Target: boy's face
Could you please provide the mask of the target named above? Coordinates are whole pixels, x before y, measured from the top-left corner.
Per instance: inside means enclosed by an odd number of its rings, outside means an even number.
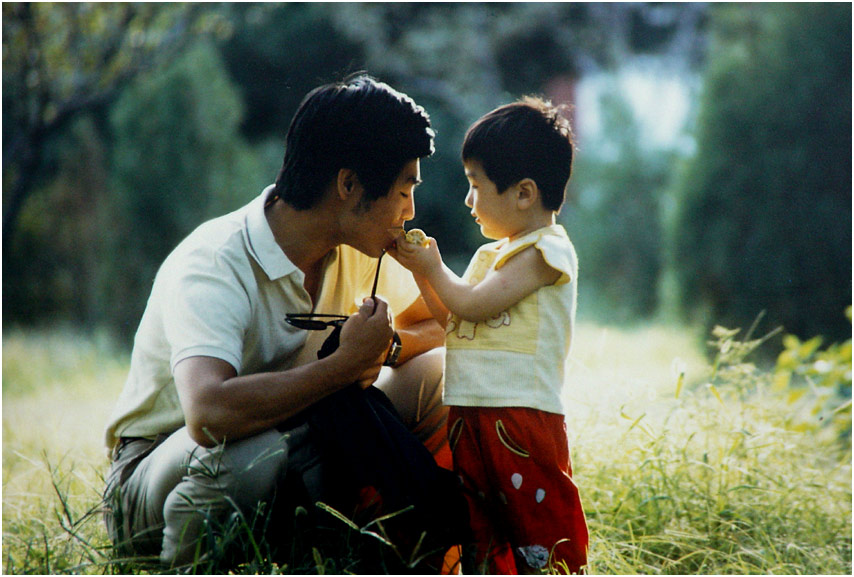
[[[349,244],[369,256],[377,257],[390,245],[405,222],[413,219],[415,215],[414,196],[416,187],[421,183],[419,159],[414,159],[406,164],[398,175],[388,194],[373,201],[366,210],[357,209],[352,215],[358,222],[354,224],[353,231],[355,236]]]
[[[508,191],[500,195],[494,182],[487,177],[480,162],[471,159],[463,163],[466,177],[469,182],[469,188],[465,201],[466,206],[472,209],[471,213],[480,227],[482,235],[488,239],[497,240],[512,236],[517,232],[514,224],[515,204],[515,196]]]

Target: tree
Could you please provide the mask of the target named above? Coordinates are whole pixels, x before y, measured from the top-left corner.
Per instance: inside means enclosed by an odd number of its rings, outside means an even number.
[[[86,113],[102,109],[114,99],[128,82],[157,62],[168,59],[181,48],[191,33],[214,26],[208,12],[192,4],[87,3],[8,3],[3,4],[2,42],[3,48],[3,245],[9,248],[23,206],[36,185],[47,181],[47,147],[72,121]]]
[[[233,34],[221,46],[221,51],[230,75],[240,90],[247,109],[241,131],[250,142],[270,137],[282,143],[292,117],[305,94],[320,84],[335,80],[364,65],[360,46],[344,37],[332,24],[329,14],[330,8],[318,3],[237,3],[228,6],[228,17],[233,26]]]
[[[651,150],[641,137],[639,126],[630,108],[615,85],[610,85],[601,96],[603,125],[598,137],[582,141],[576,155],[567,206],[561,218],[567,225],[579,254],[581,274],[581,297],[589,307],[595,308],[598,317],[613,321],[623,321],[650,316],[657,312],[659,283],[664,263],[664,234],[660,201],[663,191],[669,186],[673,153],[661,150]]]
[[[419,190],[415,226],[423,227],[443,242],[444,252],[459,270],[482,240],[462,201],[466,187],[459,159],[460,146],[467,126],[490,109],[529,93],[548,94],[550,81],[613,65],[631,52],[676,54],[680,59],[695,57],[702,43],[696,41],[705,7],[691,4],[621,4],[607,5],[566,3],[337,3],[325,4],[237,7],[235,36],[225,47],[231,73],[242,87],[251,109],[244,128],[255,139],[266,130],[280,139],[301,95],[320,82],[334,79],[344,72],[363,69],[413,96],[429,112],[437,131],[435,155],[423,164],[425,183]]]
[[[713,323],[747,327],[760,311],[767,309],[769,322],[784,325],[787,331],[805,338],[819,334],[839,339],[851,333],[843,314],[851,299],[851,11],[848,5],[820,4],[716,6],[713,12],[714,41],[698,123],[698,150],[681,185],[684,201],[677,254],[686,306],[708,308]]]
[[[263,186],[270,183],[275,174],[262,168],[260,159],[239,136],[244,109],[238,90],[228,76],[218,50],[209,42],[197,42],[167,66],[163,66],[129,86],[111,109],[110,124],[115,137],[111,172],[114,193],[110,198],[109,210],[112,224],[105,232],[104,262],[100,284],[101,320],[128,338],[136,328],[157,269],[169,252],[191,231],[206,220],[238,208],[260,193]]]

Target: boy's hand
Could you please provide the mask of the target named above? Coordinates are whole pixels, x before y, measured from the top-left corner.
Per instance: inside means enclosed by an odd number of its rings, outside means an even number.
[[[429,246],[429,240],[426,234],[421,230],[416,228],[409,231],[405,232],[405,238],[408,243],[418,245],[424,247]]]
[[[401,231],[393,248],[389,250],[390,254],[407,269],[414,273],[429,278],[432,272],[442,268],[441,257],[436,240],[425,235],[417,229],[406,233]]]

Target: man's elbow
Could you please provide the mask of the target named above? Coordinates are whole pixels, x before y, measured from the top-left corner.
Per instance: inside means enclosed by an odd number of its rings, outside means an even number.
[[[445,330],[447,323],[447,319],[443,322],[438,319],[431,319],[426,322],[423,334],[425,340],[431,348],[442,347],[445,343]]]
[[[199,445],[206,448],[211,448],[224,442],[227,436],[225,430],[222,419],[218,418],[217,411],[212,407],[205,407],[197,405],[191,405],[184,408],[185,418],[185,422],[188,434],[193,441]]]
[[[216,429],[210,424],[203,422],[195,422],[187,420],[187,430],[188,434],[193,441],[199,445],[206,448],[211,448],[225,441],[224,435],[217,434]]]

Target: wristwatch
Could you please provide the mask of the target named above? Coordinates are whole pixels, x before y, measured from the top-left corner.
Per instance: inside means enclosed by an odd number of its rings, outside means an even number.
[[[401,353],[402,349],[401,339],[396,331],[394,331],[392,343],[385,360],[383,364],[385,366],[394,366],[397,362]]]

